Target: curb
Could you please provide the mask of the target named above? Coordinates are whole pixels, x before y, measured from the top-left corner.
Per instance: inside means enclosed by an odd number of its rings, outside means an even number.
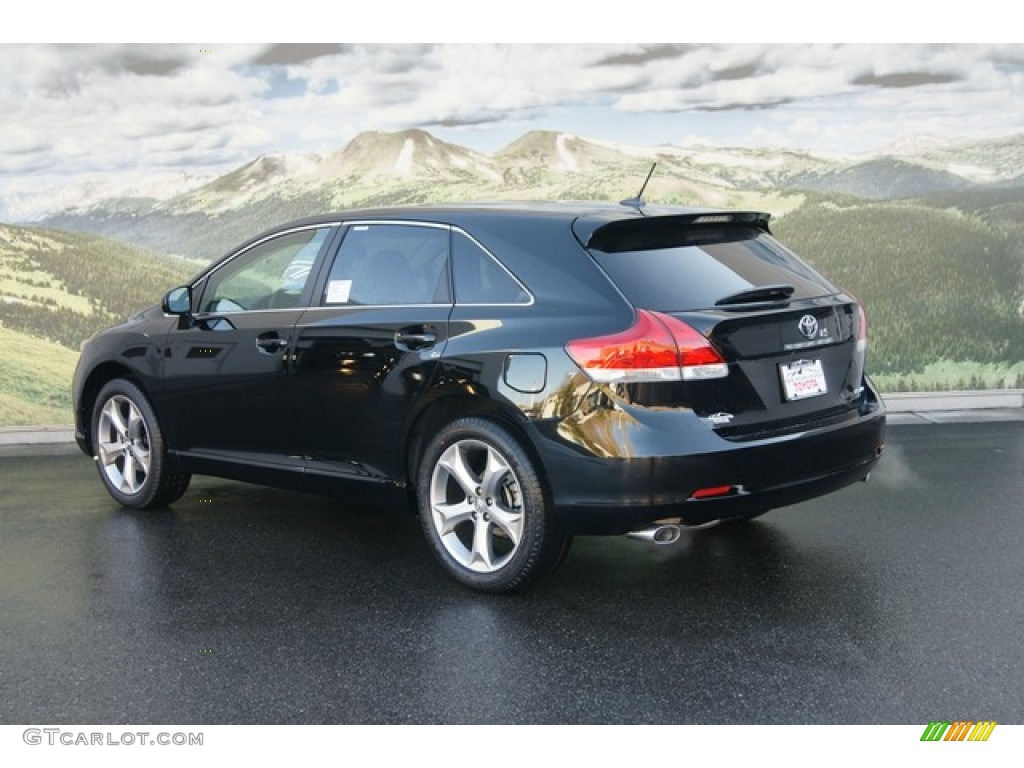
[[[74,443],[74,427],[66,425],[46,425],[44,426],[20,426],[0,428],[0,446],[17,445],[29,445]]]
[[[1003,390],[955,391],[927,393],[895,393],[883,395],[883,399],[889,413],[953,411],[1024,408],[1024,389]]]

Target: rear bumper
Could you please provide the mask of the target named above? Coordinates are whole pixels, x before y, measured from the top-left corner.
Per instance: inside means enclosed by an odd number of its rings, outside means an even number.
[[[680,518],[686,524],[697,524],[715,519],[750,515],[824,495],[866,478],[880,457],[885,437],[885,410],[879,399],[870,396],[859,414],[838,424],[756,441],[734,442],[717,437],[701,422],[688,440],[686,434],[673,438],[676,446],[694,444],[694,453],[638,457],[585,455],[549,440],[540,447],[557,512],[567,528],[576,533],[621,534],[663,519]],[[729,494],[710,498],[693,498],[696,490],[729,486]]]

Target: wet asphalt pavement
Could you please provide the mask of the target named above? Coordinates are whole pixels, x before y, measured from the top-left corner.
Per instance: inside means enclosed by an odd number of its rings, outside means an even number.
[[[68,448],[3,449],[0,453],[0,723],[926,723],[939,718],[1024,723],[1024,422],[890,427],[887,453],[871,481],[810,503],[773,512],[755,523],[687,533],[676,546],[660,548],[622,538],[579,538],[563,567],[524,596],[479,596],[449,581],[432,561],[415,518],[394,509],[353,509],[331,500],[199,477],[173,510],[145,514],[120,509],[104,494],[91,462]]]

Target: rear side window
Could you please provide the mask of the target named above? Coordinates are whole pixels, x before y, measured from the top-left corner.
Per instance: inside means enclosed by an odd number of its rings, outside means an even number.
[[[632,233],[627,242],[620,241],[608,245],[609,251],[590,249],[591,254],[633,305],[654,310],[682,311],[709,308],[726,297],[761,286],[786,285],[794,287],[790,299],[808,298],[834,293],[836,289],[797,256],[761,229],[754,227],[733,226],[729,227],[691,227],[672,233],[659,228],[646,237],[641,233]]]
[[[453,231],[452,240],[456,301],[459,304],[526,304],[530,302],[530,296],[519,282],[484,249],[462,232]]]

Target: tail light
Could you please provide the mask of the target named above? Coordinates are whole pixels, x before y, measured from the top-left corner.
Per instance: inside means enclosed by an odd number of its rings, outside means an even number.
[[[857,301],[856,305],[857,309],[858,321],[856,347],[859,352],[866,350],[867,340],[867,321],[866,314],[861,304]]]
[[[850,376],[850,386],[854,397],[860,396],[864,389],[864,373],[866,357],[867,339],[867,321],[866,314],[860,302],[855,299],[856,315],[856,338],[853,357],[853,365]]]
[[[682,381],[694,381],[722,378],[728,376],[728,366],[719,353],[703,335],[687,324],[668,315],[648,310],[637,310],[634,325],[621,333],[572,341],[565,346],[568,354],[592,380],[604,383],[628,383]]]

